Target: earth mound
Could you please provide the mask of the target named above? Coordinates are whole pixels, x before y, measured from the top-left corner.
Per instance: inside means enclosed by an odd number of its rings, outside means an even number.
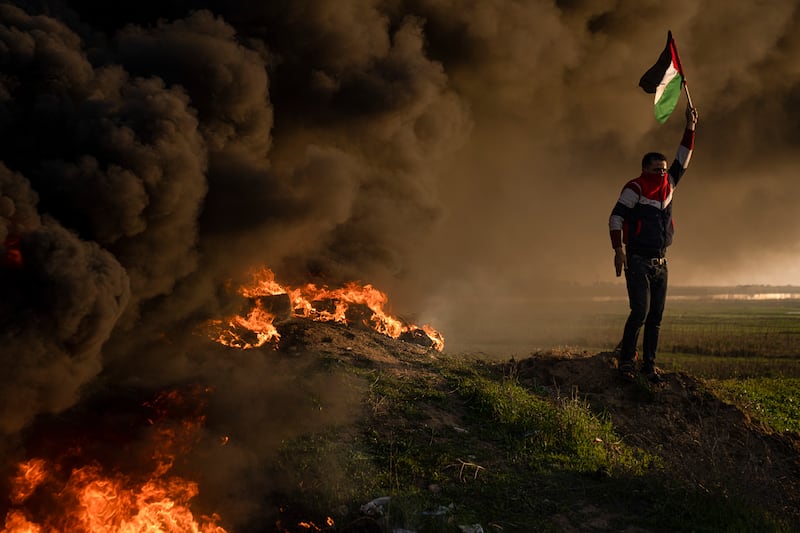
[[[702,380],[682,372],[664,372],[664,383],[653,385],[643,379],[632,382],[623,380],[617,371],[617,359],[612,352],[574,354],[549,351],[535,353],[526,358],[494,363],[503,375],[515,374],[523,385],[545,387],[562,396],[572,394],[586,401],[592,410],[609,417],[617,433],[626,443],[661,455],[668,471],[677,478],[710,491],[734,491],[752,498],[754,503],[800,524],[800,434],[774,432],[739,409],[718,399],[704,385]],[[340,325],[292,321],[282,327],[281,351],[298,355],[335,355],[342,361],[360,364],[366,361],[384,371],[407,375],[418,374],[421,380],[432,371],[430,365],[414,363],[436,357],[460,357],[456,354],[443,355],[419,345],[389,338],[371,331],[355,330]],[[462,414],[450,413],[455,420]]]
[[[796,522],[800,521],[800,435],[791,432],[779,433],[773,432],[735,407],[719,400],[704,387],[702,381],[682,372],[664,373],[665,383],[653,385],[641,380],[630,382],[623,380],[616,371],[617,361],[613,353],[605,352],[592,355],[559,354],[550,352],[536,354],[520,361],[512,362],[521,382],[555,388],[562,394],[572,393],[586,400],[595,412],[607,414],[621,438],[627,443],[659,454],[672,474],[693,484],[709,489],[735,488],[755,499],[757,503]]]

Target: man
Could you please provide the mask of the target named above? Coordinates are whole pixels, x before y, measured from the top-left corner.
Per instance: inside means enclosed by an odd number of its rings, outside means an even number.
[[[643,155],[641,175],[625,184],[609,219],[609,227],[612,246],[615,252],[614,263],[618,278],[624,267],[630,310],[619,349],[619,370],[624,377],[634,380],[636,351],[640,329],[644,325],[642,373],[652,382],[664,381],[655,365],[661,322],[666,298],[668,275],[665,253],[673,238],[672,204],[673,191],[687,168],[693,151],[698,112],[687,103],[686,113],[686,128],[675,158],[668,170],[664,154],[652,152]]]

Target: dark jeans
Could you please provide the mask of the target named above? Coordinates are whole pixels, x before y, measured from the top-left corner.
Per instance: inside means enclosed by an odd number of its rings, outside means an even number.
[[[643,350],[643,359],[646,364],[654,365],[659,338],[660,327],[666,299],[668,279],[668,271],[666,263],[653,265],[649,259],[632,254],[627,257],[627,267],[625,272],[630,308],[630,313],[625,325],[621,347],[620,357],[622,361],[633,361],[640,331],[644,324]]]

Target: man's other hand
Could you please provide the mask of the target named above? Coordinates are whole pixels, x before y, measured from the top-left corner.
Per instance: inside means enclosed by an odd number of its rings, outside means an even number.
[[[620,277],[623,269],[627,265],[627,260],[626,255],[622,248],[616,248],[615,251],[614,263],[617,277]]]

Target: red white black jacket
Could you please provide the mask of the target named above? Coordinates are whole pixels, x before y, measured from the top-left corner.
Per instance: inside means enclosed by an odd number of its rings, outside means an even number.
[[[609,220],[609,227],[612,247],[617,248],[625,244],[629,253],[639,252],[649,256],[663,255],[666,248],[671,244],[674,230],[672,215],[672,201],[674,189],[683,175],[689,163],[694,145],[695,131],[687,129],[684,133],[675,158],[666,174],[643,173],[625,184],[619,198],[612,211]]]

